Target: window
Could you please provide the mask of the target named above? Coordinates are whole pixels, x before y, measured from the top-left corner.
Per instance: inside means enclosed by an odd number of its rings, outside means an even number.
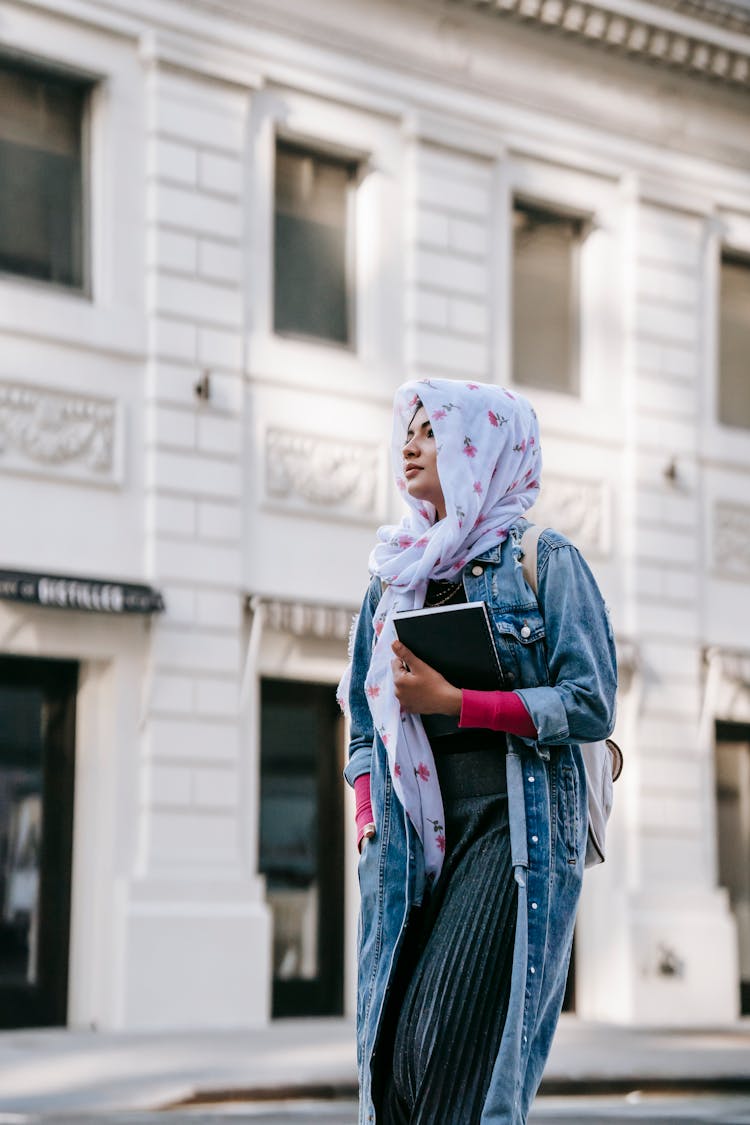
[[[352,343],[352,310],[351,283],[353,251],[351,232],[351,216],[353,187],[357,163],[311,152],[297,145],[279,140],[276,147],[274,281],[274,328],[277,333],[308,337],[348,345]]]
[[[721,258],[719,308],[719,419],[722,424],[738,427],[750,428],[750,259],[726,253]]]
[[[83,125],[90,84],[8,59],[0,59],[0,218],[0,271],[80,289],[84,289]]]
[[[513,379],[517,384],[573,394],[579,391],[580,310],[579,303],[579,260],[585,222],[580,218],[562,215],[516,200],[513,213]]]

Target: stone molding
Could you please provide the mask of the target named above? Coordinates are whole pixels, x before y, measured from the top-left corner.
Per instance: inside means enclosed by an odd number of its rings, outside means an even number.
[[[318,435],[270,427],[265,434],[265,487],[267,500],[275,508],[289,509],[327,517],[335,515],[371,523],[382,516],[382,456],[378,446],[343,441]]]
[[[541,527],[549,526],[565,535],[586,554],[602,557],[610,553],[609,514],[609,491],[603,482],[589,479],[558,476],[548,474],[544,476],[540,499],[528,514],[530,519]]]
[[[740,32],[750,32],[750,10],[728,0],[657,0],[660,6],[669,9]]]
[[[287,635],[345,642],[349,636],[355,611],[350,608],[272,598],[254,598],[250,596],[247,600],[248,608],[252,609],[258,601],[262,602],[264,627],[269,630]]]
[[[0,380],[0,469],[7,472],[19,472],[81,480],[93,483],[115,483],[117,479],[117,462],[116,451],[118,406],[115,399],[54,389],[20,381]]]
[[[721,577],[738,579],[746,581],[750,578],[750,507],[727,503],[717,503],[714,508],[713,561],[715,573]]]
[[[581,0],[452,0],[456,5],[485,9],[498,16],[514,18],[622,54],[744,89],[750,89],[750,39],[745,49],[731,49],[720,43],[666,26],[659,19],[659,8],[654,5],[652,19],[616,11],[602,5]],[[691,15],[694,20],[699,18],[693,8]]]

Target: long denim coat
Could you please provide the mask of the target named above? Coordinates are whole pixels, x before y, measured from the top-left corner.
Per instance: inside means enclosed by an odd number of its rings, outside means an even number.
[[[480,1125],[523,1125],[540,1081],[562,1004],[583,872],[587,822],[586,780],[579,743],[607,738],[614,724],[616,681],[615,645],[608,614],[593,576],[577,549],[562,534],[544,530],[538,542],[538,601],[522,575],[520,540],[528,522],[519,518],[505,542],[467,563],[463,575],[467,600],[487,603],[506,688],[521,696],[537,728],[538,741],[507,735],[507,774],[511,856],[519,896],[508,1014]],[[364,842],[358,868],[361,896],[358,944],[357,1052],[360,1084],[360,1125],[377,1125],[377,1115],[372,1096],[372,1074],[382,1017],[410,910],[423,900],[425,880],[421,842],[393,790],[385,748],[375,733],[364,689],[373,638],[372,618],[380,596],[380,583],[372,580],[355,631],[350,695],[351,739],[345,776],[349,783],[369,771],[376,836]],[[448,1106],[445,1119],[435,1125],[452,1125]]]

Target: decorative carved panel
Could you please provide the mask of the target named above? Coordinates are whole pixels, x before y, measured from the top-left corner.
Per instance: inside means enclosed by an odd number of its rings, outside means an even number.
[[[566,536],[586,554],[604,556],[610,552],[609,519],[609,496],[605,485],[601,481],[545,475],[543,481],[540,498],[528,514],[530,519],[541,527],[552,527]]]
[[[264,624],[270,630],[299,637],[311,637],[328,640],[347,641],[352,623],[353,609],[310,603],[285,601],[281,599],[263,599]]]
[[[746,580],[750,577],[750,507],[738,505],[720,503],[714,507],[714,533],[713,537],[714,569],[719,576]]]
[[[273,428],[266,432],[265,451],[265,477],[267,498],[277,507],[318,513],[323,516],[339,515],[368,522],[382,518],[382,458],[378,446],[344,442],[325,437]]]
[[[12,381],[0,381],[0,469],[5,470],[112,484],[116,478],[116,459],[117,404],[114,399],[55,390],[41,386]]]

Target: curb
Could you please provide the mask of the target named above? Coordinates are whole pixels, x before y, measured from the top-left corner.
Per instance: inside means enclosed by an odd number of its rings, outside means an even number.
[[[542,1096],[566,1097],[627,1095],[636,1091],[652,1094],[671,1095],[689,1094],[705,1096],[719,1094],[750,1094],[750,1076],[726,1077],[632,1077],[603,1078],[593,1076],[571,1079],[551,1078],[542,1081],[538,1093]],[[357,1101],[358,1085],[344,1082],[243,1088],[242,1087],[203,1089],[181,1099],[160,1106],[158,1110],[167,1112],[218,1104],[290,1101]]]

